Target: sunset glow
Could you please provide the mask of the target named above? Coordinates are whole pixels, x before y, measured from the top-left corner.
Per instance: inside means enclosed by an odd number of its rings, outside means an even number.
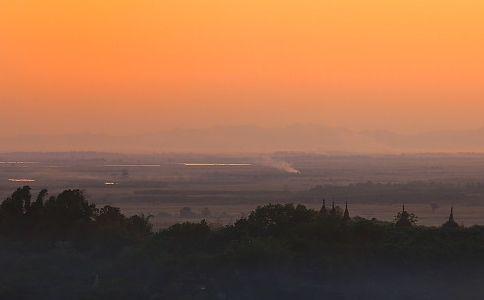
[[[186,0],[182,1],[87,0],[83,1],[39,0],[2,1],[0,6],[0,95],[2,112],[0,136],[13,136],[21,134],[61,134],[82,132],[105,133],[116,135],[167,130],[178,127],[206,127],[218,124],[252,124],[265,127],[305,123],[322,124],[360,130],[386,129],[406,133],[443,129],[475,129],[483,126],[484,96],[484,2],[480,0],[425,0],[391,1],[384,0],[276,1],[235,0],[231,1]]]

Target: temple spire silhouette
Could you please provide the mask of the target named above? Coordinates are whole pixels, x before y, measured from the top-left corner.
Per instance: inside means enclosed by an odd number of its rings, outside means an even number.
[[[454,221],[453,212],[453,206],[451,206],[451,210],[449,218],[449,220],[447,221],[452,222],[456,222]]]
[[[456,221],[455,223],[453,212],[453,204],[452,204],[450,213],[449,218],[447,222],[443,224],[443,227],[459,227],[459,226]]]
[[[345,203],[345,209],[343,217],[343,220],[350,220],[350,218],[349,214],[347,200]]]
[[[336,210],[334,204],[334,199],[332,202],[332,208],[330,214],[333,216],[337,215],[336,214]]]
[[[395,219],[396,223],[394,224],[399,227],[405,227],[412,226],[412,221],[413,219],[415,223],[415,217],[413,214],[409,214],[405,209],[405,206],[403,202],[402,205],[402,212],[397,214],[397,215]]]
[[[325,200],[323,196],[323,200],[322,198],[323,203],[319,213],[320,213],[321,216],[326,216],[328,215],[328,211],[325,205]]]

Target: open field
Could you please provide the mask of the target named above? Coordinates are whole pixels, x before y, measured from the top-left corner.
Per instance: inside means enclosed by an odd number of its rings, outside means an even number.
[[[152,214],[154,223],[160,227],[184,220],[199,220],[204,218],[213,223],[227,224],[250,213],[256,206],[271,203],[298,203],[318,210],[324,197],[328,206],[334,200],[336,205],[342,206],[348,201],[351,215],[391,221],[405,201],[407,210],[415,212],[419,217],[419,225],[439,225],[445,221],[453,202],[457,221],[465,225],[484,224],[484,154],[428,154],[361,156],[327,155],[296,153],[282,153],[248,155],[165,153],[149,155],[128,155],[113,153],[75,152],[71,153],[0,153],[0,198],[5,199],[19,186],[30,185],[34,194],[46,187],[53,196],[66,189],[79,189],[84,190],[88,200],[100,207],[107,204],[119,206],[126,215],[139,213]],[[192,213],[188,218],[180,215],[182,207],[189,207]]]

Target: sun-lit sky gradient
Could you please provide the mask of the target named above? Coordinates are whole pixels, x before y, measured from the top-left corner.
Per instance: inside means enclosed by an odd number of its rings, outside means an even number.
[[[206,127],[217,124],[253,124],[266,127],[311,123],[345,127],[356,130],[386,129],[407,133],[439,129],[474,129],[484,126],[484,1],[480,0],[324,0],[320,1],[250,0],[91,0],[75,1],[53,0],[0,1],[0,136],[35,133],[52,134],[83,132],[125,134],[166,130],[176,127]]]

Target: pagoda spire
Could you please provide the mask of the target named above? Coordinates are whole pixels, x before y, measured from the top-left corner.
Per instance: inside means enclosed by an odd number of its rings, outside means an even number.
[[[337,215],[336,214],[336,210],[334,204],[334,200],[333,198],[332,204],[332,208],[330,214],[333,216]]]
[[[395,219],[396,222],[395,225],[400,227],[401,226],[412,226],[412,223],[415,223],[415,221],[411,221],[411,219],[414,220],[415,218],[416,217],[412,214],[409,214],[405,209],[404,203],[402,203],[402,212],[397,214],[396,218]]]
[[[451,210],[449,218],[449,222],[456,222],[454,221],[453,212],[453,204],[451,207]]]
[[[350,218],[349,214],[347,200],[345,203],[345,209],[343,217],[343,220],[350,220]]]
[[[323,200],[322,198],[323,203],[319,213],[320,213],[321,216],[326,216],[328,215],[328,211],[325,205],[325,200],[323,196]]]
[[[452,202],[451,210],[448,221],[442,225],[445,227],[459,227],[459,225],[455,222],[453,214],[453,204]]]

